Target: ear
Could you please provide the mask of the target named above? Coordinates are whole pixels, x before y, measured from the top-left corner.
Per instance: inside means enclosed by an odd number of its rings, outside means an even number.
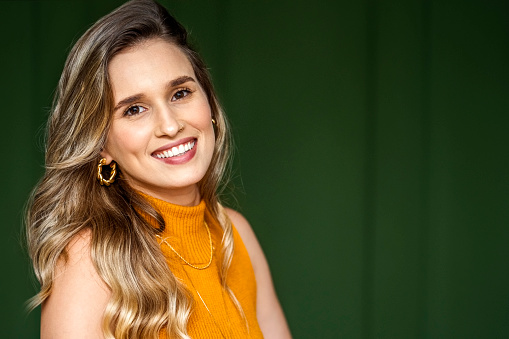
[[[106,158],[106,164],[108,165],[113,161],[113,157],[108,152],[106,147],[105,147],[101,150],[100,154],[102,158]]]

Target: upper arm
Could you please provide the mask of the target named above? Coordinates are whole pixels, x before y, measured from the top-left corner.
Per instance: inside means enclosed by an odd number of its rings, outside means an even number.
[[[50,296],[42,305],[41,318],[41,338],[102,338],[102,317],[110,296],[110,292],[107,286],[98,274],[91,259],[90,248],[91,235],[89,231],[84,231],[74,237],[66,248],[67,254],[67,260],[60,258],[55,269],[53,284]]]
[[[246,219],[239,213],[226,207],[226,212],[240,235],[249,255],[255,275],[257,286],[257,316],[258,322],[265,338],[292,338],[285,318],[274,288],[268,264],[265,257],[262,249],[251,227]]]

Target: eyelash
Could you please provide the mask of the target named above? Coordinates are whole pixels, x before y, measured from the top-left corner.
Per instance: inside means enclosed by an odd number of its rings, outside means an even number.
[[[194,91],[190,91],[192,90],[186,87],[184,87],[177,89],[177,90],[173,96],[172,95],[171,101],[175,101],[181,100],[191,94]],[[178,99],[176,99],[175,96],[179,93],[181,93],[182,92],[188,92],[184,96]],[[173,99],[175,98],[175,100]]]
[[[186,97],[190,95],[194,91],[186,87],[184,88],[179,88],[172,97],[170,101],[176,101],[181,100]],[[148,109],[138,104],[135,104],[130,106],[125,110],[124,115],[125,116],[134,116],[139,114]],[[135,113],[129,113],[129,112],[132,108],[136,108],[137,107],[142,109]],[[188,92],[180,98],[175,98],[176,95],[182,92]]]
[[[139,112],[142,110],[144,111],[147,110],[146,108],[140,105],[136,104],[130,106],[125,110],[124,115],[125,116],[134,116],[139,114],[143,112]],[[130,110],[135,107],[142,108],[136,113],[129,113]]]

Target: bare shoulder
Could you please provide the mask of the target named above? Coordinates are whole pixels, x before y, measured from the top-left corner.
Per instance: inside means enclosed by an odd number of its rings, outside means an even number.
[[[225,208],[226,212],[227,212],[228,216],[237,230],[248,251],[250,255],[255,254],[250,252],[254,250],[257,252],[262,249],[261,248],[259,244],[255,234],[246,218],[240,213],[230,208]],[[255,253],[259,255],[261,253]],[[258,250],[257,247],[260,247]]]
[[[41,321],[41,338],[102,338],[101,324],[104,311],[110,296],[110,292],[107,286],[98,274],[91,259],[90,247],[92,234],[90,230],[85,230],[74,236],[66,248],[67,255],[60,258],[55,269],[52,291],[50,297],[42,304]]]
[[[237,229],[239,228],[239,227],[243,229],[247,228],[251,228],[246,218],[240,213],[230,208],[226,207],[225,210],[227,212],[228,216]]]
[[[257,316],[258,322],[265,338],[269,339],[274,338],[282,339],[283,338],[292,338],[282,309],[279,303],[273,284],[269,266],[262,249],[249,223],[243,215],[236,211],[229,208],[225,208],[227,214],[237,230],[245,245],[252,263],[257,285]]]
[[[262,249],[252,228],[248,221],[241,213],[229,208],[225,208],[228,216],[238,232],[248,252],[255,274],[258,283],[262,279],[266,278],[267,274],[270,276],[268,265]]]

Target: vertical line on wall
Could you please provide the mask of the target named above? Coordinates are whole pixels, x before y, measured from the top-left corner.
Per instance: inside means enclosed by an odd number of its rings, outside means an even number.
[[[373,329],[374,313],[374,279],[375,229],[376,181],[376,151],[377,113],[377,76],[378,70],[377,59],[377,35],[378,17],[376,0],[366,0],[366,101],[365,130],[366,134],[365,147],[364,182],[364,195],[363,199],[364,209],[363,234],[363,256],[362,279],[362,312],[361,316],[362,332],[362,338],[367,339],[374,337]]]
[[[41,102],[41,66],[40,55],[42,42],[41,41],[42,18],[40,2],[34,1],[30,3],[29,19],[30,25],[30,60],[29,62],[31,82],[27,84],[30,101],[27,124],[32,137],[30,151],[30,178],[26,178],[32,185],[38,180],[41,174],[44,162],[44,126],[41,121],[46,120],[46,116],[41,118],[42,109],[39,105]],[[40,336],[40,318],[41,307],[38,307],[26,316],[25,323],[31,327],[27,331],[27,333],[34,333],[36,338]],[[29,280],[30,292],[30,298],[39,291],[39,284],[35,275],[25,247],[22,247],[26,255],[27,275],[27,280]],[[24,225],[23,226],[23,237],[25,236]]]
[[[422,150],[422,188],[421,192],[422,210],[421,214],[423,219],[421,224],[422,230],[422,261],[421,265],[422,269],[422,275],[424,279],[420,305],[422,306],[421,314],[420,333],[422,333],[422,338],[428,338],[430,334],[428,325],[429,319],[429,290],[430,284],[429,271],[430,259],[429,261],[430,249],[430,193],[431,186],[431,127],[432,115],[431,108],[432,50],[432,1],[422,0],[423,29],[422,58],[423,62],[422,69],[422,121],[421,119],[423,137]]]
[[[217,26],[217,38],[216,43],[218,47],[219,55],[217,59],[217,70],[216,74],[220,75],[220,81],[215,81],[219,86],[215,86],[216,92],[221,105],[228,114],[228,108],[224,104],[232,101],[227,97],[231,93],[230,88],[230,83],[232,80],[231,73],[231,62],[232,58],[231,54],[233,50],[232,46],[233,42],[233,38],[231,32],[231,25],[232,25],[230,16],[232,10],[230,1],[226,0],[216,0],[215,3],[217,16],[215,21]]]
[[[32,152],[31,163],[33,167],[31,182],[36,182],[40,175],[44,162],[45,136],[45,125],[43,121],[45,122],[47,118],[47,110],[44,111],[45,115],[40,115],[44,112],[39,105],[41,102],[42,93],[41,74],[41,66],[40,55],[42,43],[41,30],[42,30],[41,11],[41,6],[38,0],[30,3],[31,40],[30,47],[30,66],[31,80],[29,85],[32,101],[31,99],[29,122],[30,133],[33,137],[32,143],[36,146],[31,148]]]
[[[231,38],[230,30],[231,22],[230,17],[231,5],[229,0],[217,0],[215,2],[217,9],[216,11],[217,15],[216,21],[218,34],[216,43],[217,43],[220,54],[218,65],[219,69],[218,74],[221,74],[221,81],[222,85],[220,89],[222,95],[227,95],[229,87],[229,82],[231,79],[229,72],[230,56]]]
[[[217,24],[217,38],[216,43],[218,47],[219,55],[216,74],[220,75],[220,79],[214,80],[215,88],[220,103],[225,112],[231,127],[231,136],[233,139],[232,149],[230,150],[232,157],[226,174],[225,189],[221,197],[222,203],[235,209],[242,210],[242,206],[246,206],[245,201],[246,197],[244,184],[242,178],[241,158],[238,154],[237,143],[239,139],[238,133],[230,111],[232,107],[233,100],[229,97],[232,93],[231,88],[232,76],[231,74],[234,49],[234,36],[232,32],[232,17],[235,10],[231,1],[227,0],[216,0],[215,3],[217,16],[215,21]]]

